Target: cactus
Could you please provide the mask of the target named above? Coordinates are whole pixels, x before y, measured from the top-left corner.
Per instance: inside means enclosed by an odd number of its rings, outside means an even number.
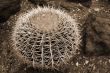
[[[76,52],[79,48],[79,46],[81,41],[80,36],[80,30],[78,24],[75,19],[71,19],[73,18],[68,15],[68,14],[63,11],[62,10],[48,7],[39,7],[28,11],[28,12],[21,15],[18,18],[13,29],[12,38],[13,43],[14,47],[14,49],[19,57],[28,64],[30,64],[34,67],[46,69],[58,69],[63,65],[69,64],[68,63],[72,57],[77,54]]]

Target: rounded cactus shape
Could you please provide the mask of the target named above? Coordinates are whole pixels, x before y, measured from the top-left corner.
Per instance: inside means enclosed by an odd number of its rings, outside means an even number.
[[[63,65],[68,64],[68,63],[72,57],[76,54],[78,54],[75,52],[79,49],[80,41],[81,41],[80,36],[80,30],[76,21],[69,16],[68,14],[61,10],[48,7],[40,7],[33,9],[28,11],[28,12],[21,15],[18,18],[13,29],[12,38],[13,43],[14,47],[14,49],[19,57],[24,61],[29,64],[33,65],[33,67],[53,69],[57,69],[61,67]]]

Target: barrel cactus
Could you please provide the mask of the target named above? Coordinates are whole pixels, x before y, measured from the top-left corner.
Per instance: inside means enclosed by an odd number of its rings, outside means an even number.
[[[35,68],[52,69],[58,69],[63,65],[69,64],[68,63],[72,57],[78,53],[75,52],[79,49],[80,41],[81,43],[80,34],[80,30],[78,24],[75,19],[74,19],[62,10],[49,7],[39,7],[28,11],[29,12],[20,15],[17,20],[13,29],[12,36],[13,45],[14,49],[16,52],[17,56],[18,56],[24,61],[28,64],[30,64]]]

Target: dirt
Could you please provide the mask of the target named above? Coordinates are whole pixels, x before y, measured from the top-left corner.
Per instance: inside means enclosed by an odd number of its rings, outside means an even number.
[[[85,2],[72,0],[47,0],[39,2],[39,1],[35,3],[34,1],[34,4],[32,0],[32,2],[28,2],[27,0],[23,0],[21,4],[21,8],[20,10],[16,15],[12,15],[6,22],[2,23],[0,23],[0,73],[110,73],[110,34],[110,8],[109,1],[105,0],[92,0],[87,1],[85,0]],[[13,47],[11,46],[10,35],[11,37],[12,27],[14,26],[13,22],[16,20],[16,16],[23,12],[24,12],[33,7],[37,7],[38,3],[40,6],[44,6],[44,5],[48,6],[48,5],[56,7],[54,8],[59,8],[63,10],[69,14],[74,18],[78,20],[79,23],[83,30],[82,33],[82,38],[83,40],[81,48],[81,53],[75,56],[67,66],[62,71],[62,69],[58,71],[59,70],[49,70],[35,69],[28,65],[21,62],[20,61],[16,56],[13,51]]]

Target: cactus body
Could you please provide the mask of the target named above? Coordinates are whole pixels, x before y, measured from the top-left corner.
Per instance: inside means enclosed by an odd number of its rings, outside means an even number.
[[[67,64],[70,60],[76,53],[76,50],[79,49],[79,45],[81,40],[80,39],[80,32],[78,26],[78,25],[75,20],[70,17],[69,15],[62,11],[57,9],[46,7],[43,8],[39,7],[37,9],[33,9],[26,13],[20,16],[19,17],[16,22],[16,24],[13,30],[12,37],[14,48],[15,51],[16,49],[17,54],[21,59],[26,61],[27,63],[31,64],[35,67],[42,68],[57,69],[61,67],[63,65]]]

